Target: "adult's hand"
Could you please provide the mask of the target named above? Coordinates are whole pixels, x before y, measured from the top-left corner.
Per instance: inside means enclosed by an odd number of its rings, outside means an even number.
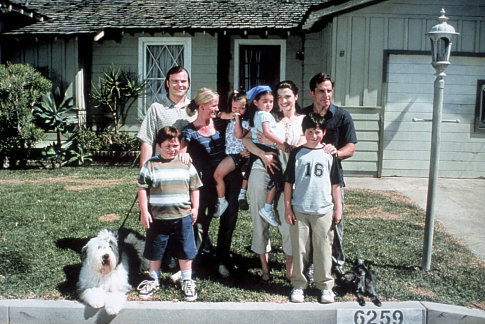
[[[273,175],[276,170],[280,170],[280,169],[277,164],[276,160],[277,154],[276,152],[264,152],[263,150],[263,153],[259,155],[260,159],[262,160],[267,171],[272,173]]]
[[[184,152],[180,152],[179,154],[179,158],[182,162],[182,163],[187,165],[191,163],[192,161],[192,160],[189,153]]]
[[[324,152],[331,154],[335,154],[337,152],[337,148],[334,145],[330,144],[325,144],[324,148]]]

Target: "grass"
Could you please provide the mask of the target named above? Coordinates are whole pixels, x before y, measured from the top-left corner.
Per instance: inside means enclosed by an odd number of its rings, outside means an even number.
[[[135,198],[137,170],[132,168],[66,168],[58,170],[0,170],[0,298],[77,299],[75,287],[80,267],[80,250],[84,243],[101,229],[119,227]],[[379,280],[377,290],[382,301],[395,301],[414,300],[453,304],[485,309],[485,264],[437,224],[435,228],[432,269],[424,273],[421,269],[425,213],[405,197],[393,192],[347,189],[346,196],[344,248],[349,261],[360,257],[372,261]],[[197,267],[198,301],[215,302],[229,301],[240,302],[258,301],[273,302],[287,302],[291,287],[284,277],[284,255],[276,228],[271,228],[273,250],[270,256],[273,281],[264,284],[259,280],[261,273],[257,256],[250,251],[251,233],[251,218],[248,212],[241,211],[239,217],[232,245],[235,268],[231,279],[223,280],[218,276],[213,260],[209,259],[203,268]],[[183,296],[178,286],[169,281],[169,273],[165,273],[161,288],[153,300],[181,300]],[[137,205],[134,213],[124,226],[145,233],[137,218]],[[355,300],[354,296],[336,286],[337,301]],[[306,301],[317,301],[317,290],[308,290]],[[213,220],[211,227],[211,236],[216,239],[218,220]],[[138,300],[136,292],[129,292],[129,299]]]

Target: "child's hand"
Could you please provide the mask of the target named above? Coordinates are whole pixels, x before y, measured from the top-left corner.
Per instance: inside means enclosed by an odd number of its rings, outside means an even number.
[[[193,208],[192,207],[191,212],[193,219],[192,225],[196,225],[195,224],[197,220],[198,214],[198,208]]]
[[[151,216],[150,213],[142,213],[140,217],[142,223],[145,228],[148,229],[150,228],[150,224],[153,221]]]
[[[293,209],[285,209],[285,218],[286,222],[290,225],[294,225],[296,220],[296,219],[292,210]]]

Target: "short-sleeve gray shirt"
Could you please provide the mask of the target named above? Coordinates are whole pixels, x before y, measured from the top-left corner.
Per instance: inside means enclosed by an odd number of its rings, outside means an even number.
[[[173,103],[166,95],[161,103],[153,103],[150,107],[140,127],[137,137],[142,141],[150,144],[155,149],[155,139],[160,129],[167,126],[173,126],[181,131],[183,128],[196,119],[197,115],[189,117],[186,111],[186,107],[191,101],[187,99],[177,104]]]

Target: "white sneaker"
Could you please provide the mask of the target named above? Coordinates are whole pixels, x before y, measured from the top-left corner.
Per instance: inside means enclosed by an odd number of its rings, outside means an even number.
[[[159,284],[158,280],[144,280],[138,285],[137,290],[139,294],[139,297],[143,299],[147,299],[151,297],[155,291],[156,292],[159,288]]]
[[[213,215],[214,218],[218,218],[222,216],[222,215],[226,210],[229,204],[228,203],[226,199],[225,199],[221,202],[216,204],[216,210]]]
[[[230,277],[230,273],[226,266],[222,264],[220,266],[219,264],[218,271],[222,278],[226,278]]]
[[[294,288],[293,288],[291,293],[290,300],[291,302],[296,303],[300,303],[304,302],[304,293],[302,289]]]
[[[184,280],[182,283],[182,289],[185,295],[186,302],[187,301],[195,301],[197,298],[196,285],[194,280]]]
[[[274,226],[279,226],[279,223],[275,216],[275,215],[272,210],[268,212],[263,208],[259,210],[259,215],[271,225]]]
[[[333,303],[334,301],[334,296],[335,296],[332,290],[330,290],[322,289],[321,292],[320,302],[323,303]]]

